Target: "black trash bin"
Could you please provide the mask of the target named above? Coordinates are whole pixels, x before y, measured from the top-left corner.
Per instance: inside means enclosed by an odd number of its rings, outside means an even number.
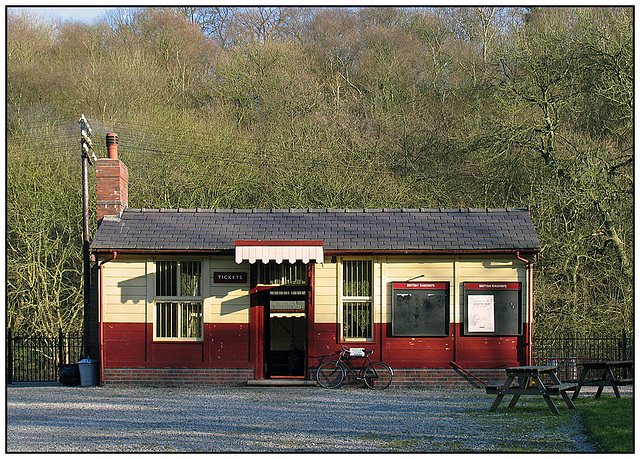
[[[81,382],[80,379],[79,364],[62,364],[60,372],[60,380],[63,386],[79,386]]]

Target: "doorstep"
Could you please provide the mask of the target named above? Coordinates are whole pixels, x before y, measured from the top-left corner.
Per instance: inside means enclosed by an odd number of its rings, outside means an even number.
[[[279,378],[272,379],[260,379],[248,380],[247,383],[248,386],[316,386],[317,382],[313,380],[295,379]]]

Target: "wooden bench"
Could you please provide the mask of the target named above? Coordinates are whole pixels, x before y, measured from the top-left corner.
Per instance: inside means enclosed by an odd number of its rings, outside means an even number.
[[[498,407],[505,395],[513,395],[508,408],[513,408],[522,395],[533,395],[543,397],[549,408],[553,414],[560,414],[550,397],[552,395],[561,395],[568,408],[573,410],[575,407],[570,398],[566,393],[569,390],[575,390],[577,385],[573,383],[562,383],[558,378],[556,373],[557,367],[553,365],[535,366],[513,367],[506,369],[507,379],[503,385],[490,385],[485,388],[487,394],[495,394],[496,398],[489,410],[494,412]],[[548,375],[552,382],[550,386],[546,386],[543,381],[545,375]],[[519,384],[517,385],[512,384],[515,378],[518,378]],[[531,381],[536,385],[529,385]]]
[[[574,391],[578,385],[577,383],[562,383],[545,387],[547,391],[550,395],[560,395],[561,391]],[[505,391],[509,389],[513,389],[519,387],[516,385],[512,385],[508,388],[505,388],[501,385],[491,385],[486,387],[485,386],[486,393],[494,395],[500,393],[500,391]]]
[[[614,379],[612,380],[608,379],[604,380],[601,378],[597,378],[586,378],[581,384],[581,386],[589,386],[610,385],[610,381],[615,381],[617,386],[624,386],[633,384],[633,378],[621,379]],[[576,386],[578,385],[578,382],[575,382]]]
[[[498,392],[501,388],[501,386],[486,386],[485,389],[487,394],[492,394],[494,395],[498,393]]]
[[[596,399],[600,397],[605,386],[611,386],[617,399],[621,397],[617,386],[623,386],[633,384],[633,378],[617,379],[613,373],[613,369],[618,368],[622,368],[633,369],[633,360],[625,360],[623,361],[615,361],[589,362],[581,364],[583,368],[577,383],[577,387],[574,391],[572,398],[574,401],[578,396],[583,386],[594,386],[598,387],[595,397]],[[599,377],[587,377],[588,371],[601,371]]]
[[[561,395],[562,392],[569,391],[575,391],[578,385],[577,383],[563,383],[554,385],[548,386],[546,386],[547,391],[552,395]]]
[[[486,393],[494,395],[499,393],[501,389],[502,390],[506,390],[505,389],[502,385],[490,385],[486,387],[485,386]],[[510,389],[518,387],[517,385],[512,385],[507,389]]]

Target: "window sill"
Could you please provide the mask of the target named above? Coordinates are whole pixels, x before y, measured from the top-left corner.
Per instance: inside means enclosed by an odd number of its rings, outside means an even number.
[[[342,338],[337,342],[340,344],[350,345],[359,344],[376,344],[377,342],[375,339],[371,338],[372,339],[348,338]]]

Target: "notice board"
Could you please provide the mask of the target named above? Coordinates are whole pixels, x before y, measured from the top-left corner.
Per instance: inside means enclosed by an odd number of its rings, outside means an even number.
[[[498,282],[465,282],[463,286],[464,294],[464,333],[470,335],[499,335],[503,336],[520,335],[522,330],[521,284],[508,282],[504,283]]]
[[[450,319],[449,310],[449,282],[393,282],[392,287],[392,336],[448,336]]]

